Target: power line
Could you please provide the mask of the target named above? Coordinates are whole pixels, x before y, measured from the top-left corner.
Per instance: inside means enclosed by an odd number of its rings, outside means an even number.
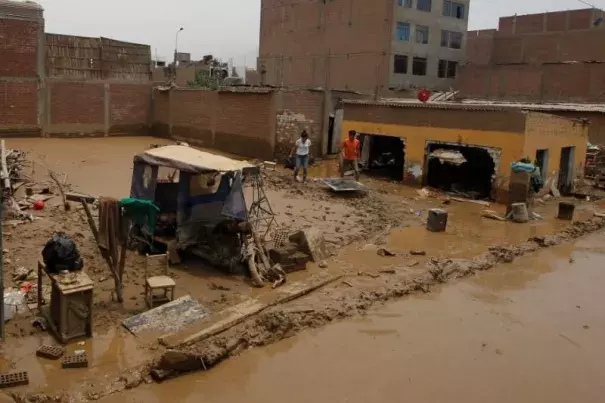
[[[602,9],[597,7],[594,5],[587,2],[583,0],[576,0],[579,2],[586,5],[590,6],[590,7],[600,11],[604,11]]]

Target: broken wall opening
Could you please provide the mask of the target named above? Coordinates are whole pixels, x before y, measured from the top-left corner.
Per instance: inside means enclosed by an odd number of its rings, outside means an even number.
[[[427,147],[427,167],[425,175],[425,185],[475,199],[492,199],[493,182],[496,175],[496,164],[488,148],[482,147],[435,143],[428,142]]]
[[[384,178],[401,182],[404,178],[405,148],[405,144],[404,140],[398,137],[366,134],[360,134],[359,139],[361,147],[360,165],[368,175]]]

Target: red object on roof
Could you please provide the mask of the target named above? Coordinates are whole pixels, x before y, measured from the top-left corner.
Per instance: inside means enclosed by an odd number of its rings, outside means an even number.
[[[425,103],[429,100],[431,93],[427,89],[423,89],[419,91],[417,95],[419,101]]]

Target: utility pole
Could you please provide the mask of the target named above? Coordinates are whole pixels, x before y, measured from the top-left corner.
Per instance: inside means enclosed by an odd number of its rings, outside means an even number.
[[[175,47],[173,65],[173,83],[176,79],[176,72],[177,63],[178,43],[178,37],[180,32],[184,30],[184,28],[182,27],[176,32],[175,39]]]

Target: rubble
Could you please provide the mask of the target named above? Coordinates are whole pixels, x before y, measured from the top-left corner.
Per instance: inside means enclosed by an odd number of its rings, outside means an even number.
[[[298,245],[301,249],[303,251],[308,254],[313,262],[319,262],[329,257],[329,255],[325,245],[325,241],[321,232],[316,228],[308,228],[299,231],[289,236],[290,241]]]

